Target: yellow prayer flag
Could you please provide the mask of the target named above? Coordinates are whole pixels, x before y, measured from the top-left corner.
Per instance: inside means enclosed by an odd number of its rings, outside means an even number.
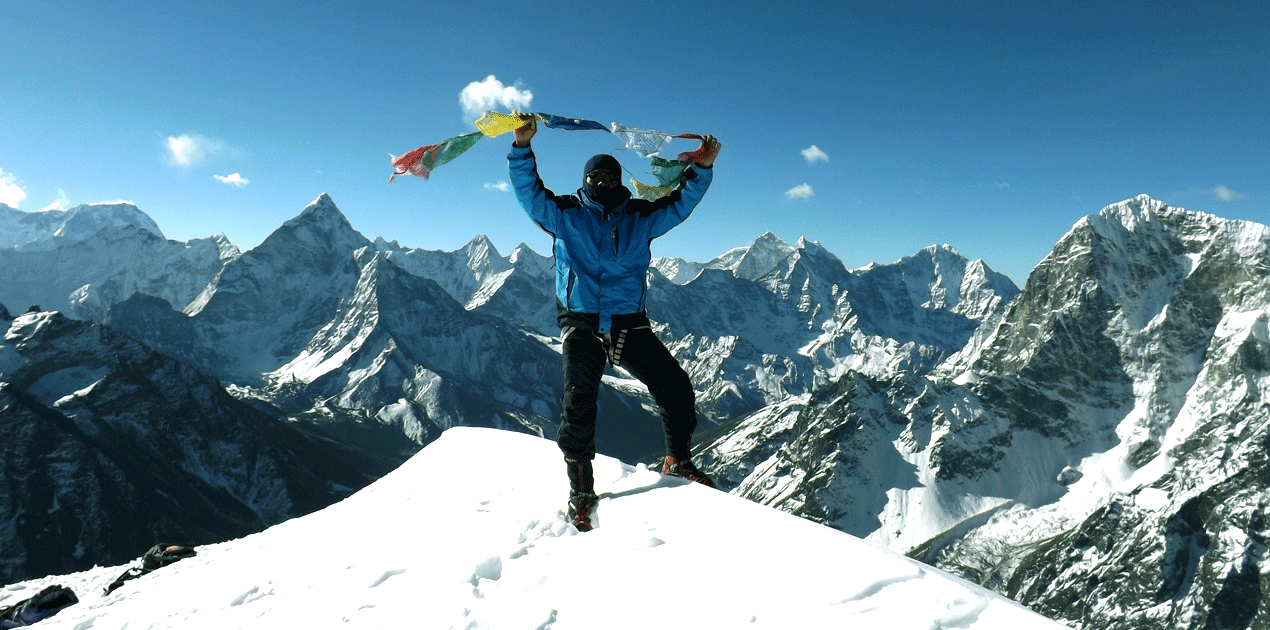
[[[635,189],[634,197],[646,200],[653,201],[671,193],[675,189],[671,186],[652,186],[644,184],[632,178],[630,181]]]
[[[514,110],[510,115],[491,110],[486,110],[481,118],[475,122],[478,129],[487,137],[495,137],[519,128],[526,123],[525,116],[531,116],[541,121],[546,122],[544,118],[535,114],[523,114],[518,110]]]

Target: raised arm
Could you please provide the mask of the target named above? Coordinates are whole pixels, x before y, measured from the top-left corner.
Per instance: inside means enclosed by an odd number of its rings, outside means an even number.
[[[530,147],[530,140],[536,132],[536,121],[532,119],[523,126],[515,131],[516,138],[508,155],[509,173],[518,202],[530,217],[544,230],[554,235],[557,231],[557,222],[559,218],[559,207],[554,201],[555,195],[543,185],[536,168],[536,159]]]

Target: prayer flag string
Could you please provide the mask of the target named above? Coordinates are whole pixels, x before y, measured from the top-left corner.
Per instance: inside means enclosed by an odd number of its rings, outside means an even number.
[[[633,128],[613,121],[608,127],[598,121],[565,117],[542,113],[522,113],[515,109],[509,114],[488,110],[474,123],[479,131],[454,137],[437,144],[419,147],[400,156],[390,156],[390,162],[394,170],[389,183],[398,175],[411,174],[428,180],[431,171],[464,153],[484,137],[496,137],[519,128],[532,119],[540,120],[549,128],[573,131],[584,130],[597,130],[609,132],[621,138],[625,146],[622,150],[634,150],[640,157],[652,160],[651,170],[659,185],[652,186],[643,184],[633,179],[637,198],[656,199],[669,193],[683,181],[683,174],[687,166],[703,159],[709,150],[703,135],[681,134],[674,135],[652,130]],[[701,140],[701,146],[694,151],[679,154],[677,160],[668,160],[657,156],[675,138]]]

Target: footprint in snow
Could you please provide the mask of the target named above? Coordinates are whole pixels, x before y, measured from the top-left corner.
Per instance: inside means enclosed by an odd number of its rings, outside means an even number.
[[[408,570],[404,568],[399,569],[386,570],[382,575],[373,582],[368,588],[376,588],[392,577],[403,574]]]
[[[502,575],[503,565],[501,556],[493,556],[478,563],[474,570],[473,574],[469,581],[474,586],[478,586],[482,580],[495,581],[501,579]]]
[[[231,600],[230,606],[235,607],[243,605],[247,603],[252,602],[273,594],[273,590],[262,591],[259,586],[253,586],[245,592]]]

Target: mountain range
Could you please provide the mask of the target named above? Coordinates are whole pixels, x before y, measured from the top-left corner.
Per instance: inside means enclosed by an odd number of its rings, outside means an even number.
[[[705,263],[657,258],[649,275],[649,311],[656,331],[692,376],[703,421],[694,458],[732,493],[833,527],[978,582],[1065,623],[1089,628],[1262,627],[1270,621],[1259,576],[1265,560],[1266,451],[1270,438],[1262,391],[1270,366],[1268,228],[1177,208],[1140,195],[1079,219],[1019,289],[1009,279],[941,244],[890,264],[851,269],[813,240],[787,244],[770,233]],[[201,493],[226,504],[222,537],[316,509],[389,470],[452,426],[479,426],[554,436],[560,384],[550,261],[522,245],[505,258],[482,236],[455,252],[429,252],[359,235],[325,194],[253,249],[242,253],[221,237],[181,243],[166,240],[151,220],[132,205],[85,206],[58,214],[29,215],[0,206],[0,299],[10,319],[0,354],[0,429],[27,454],[3,468],[5,513],[81,519],[132,509],[112,507],[78,480],[127,474],[65,465],[25,496],[13,492],[29,472],[75,444],[112,462],[111,447],[186,472]],[[605,377],[599,450],[626,461],[650,461],[660,447],[659,423],[647,391],[619,370]],[[62,568],[90,566],[108,552],[71,534],[37,538],[38,527],[0,529],[0,544],[19,539],[27,550],[53,545]],[[157,407],[147,396],[215,400],[242,422],[278,433],[273,439],[221,427],[193,402]],[[151,452],[91,429],[105,426],[172,434],[172,448]],[[26,555],[0,567],[10,580],[50,571]],[[260,463],[284,441],[315,450],[290,460]],[[48,425],[74,438],[21,442],[34,426]],[[90,339],[105,357],[88,362],[47,356],[79,357]],[[330,470],[305,468],[310,456],[342,463]],[[135,523],[127,545],[158,533]],[[135,482],[138,492],[161,496],[162,489]],[[204,449],[238,456],[197,459]],[[225,447],[225,432],[243,436]]]

